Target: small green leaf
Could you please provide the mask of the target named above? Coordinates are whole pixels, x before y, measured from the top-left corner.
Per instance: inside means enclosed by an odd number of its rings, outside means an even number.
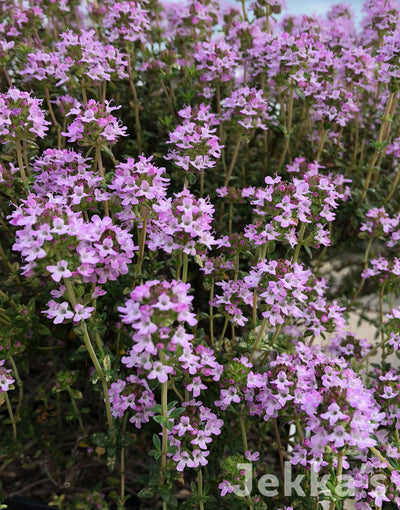
[[[158,434],[154,434],[153,437],[153,444],[156,449],[159,450],[161,449],[161,442],[160,438]]]
[[[178,408],[174,410],[169,414],[169,418],[176,418],[180,416],[186,410],[183,408]]]

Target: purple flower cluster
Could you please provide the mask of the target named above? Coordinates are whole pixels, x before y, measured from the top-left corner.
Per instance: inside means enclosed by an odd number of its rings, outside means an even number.
[[[90,99],[87,104],[78,106],[71,109],[67,115],[75,115],[74,120],[67,127],[67,131],[62,133],[63,136],[68,137],[69,142],[76,142],[81,146],[93,146],[110,145],[116,143],[120,136],[127,136],[126,127],[121,125],[121,121],[117,120],[110,112],[120,108],[120,106],[112,107],[107,100],[104,105]]]
[[[147,379],[157,379],[161,383],[168,380],[168,374],[175,374],[173,358],[168,364],[168,359],[163,363],[159,361],[159,353],[168,350],[171,356],[175,353],[179,356],[185,356],[185,353],[192,353],[192,343],[193,335],[185,332],[184,323],[194,326],[197,322],[195,316],[191,311],[191,303],[194,297],[187,295],[190,285],[179,281],[172,280],[171,282],[154,280],[150,280],[144,284],[136,287],[132,292],[124,307],[119,307],[123,323],[131,326],[133,330],[132,339],[134,343],[132,348],[128,354],[122,358],[122,362],[129,368],[135,367],[148,371]]]
[[[10,88],[6,94],[0,94],[0,140],[3,144],[17,140],[24,139],[32,139],[38,136],[44,139],[49,123],[45,118],[44,111],[40,108],[42,101],[33,97],[28,93],[15,88]]]
[[[9,391],[9,390],[14,388],[13,384],[15,381],[11,374],[12,370],[11,369],[7,369],[4,365],[6,360],[2,359],[4,360],[0,360],[0,394]]]
[[[146,380],[140,378],[135,375],[130,375],[124,380],[119,379],[117,382],[112,383],[109,392],[110,402],[112,406],[112,413],[115,418],[123,416],[126,411],[133,413],[129,421],[135,425],[139,430],[143,424],[149,422],[149,420],[155,413],[150,410],[156,403],[154,394],[150,389]]]
[[[74,88],[78,86],[77,80],[84,78],[96,83],[116,79],[123,79],[128,77],[126,70],[127,64],[126,55],[122,53],[111,44],[105,45],[98,40],[94,30],[87,31],[83,29],[79,35],[70,30],[60,35],[60,41],[56,43],[56,50],[51,52],[40,49],[27,55],[27,63],[22,72],[26,80],[36,80],[50,82],[54,82],[57,87],[67,83],[69,87]]]
[[[159,203],[153,205],[153,209],[157,214],[157,218],[154,219],[149,226],[149,237],[148,246],[150,250],[162,249],[167,253],[171,253],[176,250],[182,250],[182,252],[188,255],[194,256],[206,248],[210,249],[216,242],[212,233],[212,223],[214,208],[208,199],[197,199],[189,190],[185,189],[181,192],[175,194],[175,198],[162,199]]]
[[[215,114],[210,113],[210,106],[206,106],[202,104],[198,107],[198,111],[194,110],[189,106],[178,112],[180,117],[184,119],[183,124],[177,126],[175,130],[170,133],[170,138],[166,143],[171,144],[175,147],[164,157],[167,160],[172,160],[177,166],[182,168],[187,171],[196,171],[200,172],[209,168],[215,167],[217,161],[221,156],[221,147],[219,138],[215,134],[216,130],[215,126],[219,124]]]

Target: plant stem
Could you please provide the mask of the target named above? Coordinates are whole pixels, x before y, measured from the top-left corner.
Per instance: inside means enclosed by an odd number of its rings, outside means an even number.
[[[139,250],[138,259],[137,263],[135,267],[135,275],[132,287],[133,288],[135,284],[136,275],[140,274],[142,269],[142,265],[144,257],[144,253],[146,240],[148,219],[149,215],[149,211],[146,207],[142,206],[142,227],[140,235],[139,244]]]
[[[301,225],[299,235],[296,246],[292,261],[292,264],[296,263],[298,258],[303,239],[305,231],[306,225],[305,223],[301,223]]]
[[[224,337],[227,327],[229,320],[227,316],[225,319],[225,320],[223,328],[219,341],[221,342],[223,341]]]
[[[212,303],[214,296],[214,287],[215,283],[213,279],[211,286],[210,291],[209,317],[210,325],[210,341],[212,348],[214,345],[214,316]]]
[[[203,501],[202,502],[203,496],[203,481],[202,472],[201,468],[199,468],[198,475],[198,500],[199,508],[200,510],[204,510]]]
[[[114,426],[112,418],[111,409],[109,398],[108,388],[108,384],[105,378],[104,373],[96,354],[93,348],[88,331],[86,322],[83,320],[81,321],[83,332],[83,338],[84,342],[94,366],[98,374],[100,380],[102,384],[106,410],[107,421],[109,430],[113,430]],[[68,278],[64,278],[64,282],[66,287],[68,297],[72,307],[75,308],[77,301],[72,283],[70,282]]]
[[[237,138],[235,147],[231,162],[228,170],[226,174],[225,183],[224,181],[224,186],[228,186],[229,181],[231,177],[232,173],[239,151],[242,139],[242,132],[240,132],[238,138]]]
[[[183,253],[183,269],[182,280],[185,284],[187,282],[188,268],[188,255],[185,253]]]
[[[343,453],[344,452],[340,451],[338,452],[337,461],[336,477],[335,486],[337,486],[339,481],[340,484],[342,473],[343,457]],[[331,501],[331,502],[329,510],[334,510],[335,506],[335,500]]]
[[[382,462],[386,464],[386,466],[391,472],[395,470],[394,469],[388,460],[374,447],[369,447],[369,450]]]
[[[10,401],[8,396],[8,392],[6,390],[5,395],[6,403],[10,419],[13,431],[13,440],[15,441],[17,437],[17,430],[15,418],[13,413]]]
[[[249,362],[251,362],[260,343],[266,327],[268,322],[267,318],[264,317],[262,322],[258,333],[253,346],[251,354],[249,360]]]
[[[373,170],[374,170],[375,164],[382,149],[379,145],[385,140],[389,133],[390,129],[390,124],[391,120],[389,114],[392,111],[394,111],[394,107],[397,96],[397,91],[390,94],[387,102],[377,142],[378,146],[375,150],[370,161],[370,163],[367,174],[366,179],[361,197],[359,202],[363,202],[366,196],[368,189]]]
[[[280,466],[282,478],[283,482],[285,477],[284,466],[284,462],[282,450],[282,444],[276,418],[272,419],[274,430],[275,436],[277,441]]]
[[[16,383],[19,389],[19,396],[16,410],[15,415],[17,420],[19,419],[19,415],[21,406],[23,401],[23,384],[18,371],[17,366],[12,356],[9,357],[9,358],[13,368],[13,374],[15,377]]]
[[[162,487],[165,482],[165,475],[167,463],[168,439],[168,431],[164,423],[162,425],[162,439],[161,462],[160,483]],[[168,401],[168,381],[163,382],[165,383],[161,383],[161,397],[162,415],[164,419],[167,419],[168,411],[167,405]],[[165,362],[165,356],[163,353],[161,356],[161,363]],[[166,507],[166,503],[163,501],[163,507],[167,508]]]
[[[96,146],[95,151],[96,159],[100,176],[103,180],[104,185],[105,183],[104,168],[103,166],[100,146]],[[103,202],[104,206],[104,212],[106,216],[110,216],[109,215],[108,201],[107,200]]]
[[[120,461],[121,466],[120,467],[120,496],[118,504],[118,510],[122,510],[125,506],[125,446],[122,446],[121,450]],[[126,433],[127,421],[128,417],[128,413],[125,413],[123,420],[122,431],[122,437]]]
[[[88,436],[87,435],[82,419],[81,414],[78,407],[72,394],[71,388],[68,387],[68,392],[71,399],[71,402],[74,410],[77,416],[77,417],[81,431],[84,437]]]
[[[128,52],[128,61],[127,70],[129,78],[129,83],[133,98],[134,102],[134,108],[135,124],[136,134],[138,149],[140,155],[143,151],[141,135],[141,127],[139,114],[140,106],[132,74],[131,57]]]
[[[243,448],[244,454],[247,450],[248,452],[247,434],[245,425],[244,421],[243,416],[242,414],[239,414],[239,420],[242,438],[243,446]]]
[[[289,149],[290,139],[292,126],[293,108],[294,90],[294,86],[290,83],[290,89],[288,105],[287,110],[286,123],[285,130],[286,128],[285,137],[285,143],[278,166],[279,170],[283,166],[285,159],[287,153]]]
[[[60,149],[61,147],[61,132],[60,125],[56,119],[53,108],[51,104],[50,95],[47,86],[45,88],[45,96],[48,108],[53,124],[57,131],[58,148]]]
[[[82,98],[85,106],[87,104],[88,100],[87,101],[87,96],[85,82],[84,78],[82,78],[81,81],[81,88]]]
[[[24,167],[20,142],[20,140],[16,138],[15,143],[16,151],[17,155],[17,159],[20,171],[21,178],[24,183],[27,184],[27,180],[25,172]]]

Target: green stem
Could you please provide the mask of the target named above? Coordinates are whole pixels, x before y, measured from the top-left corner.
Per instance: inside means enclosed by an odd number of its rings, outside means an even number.
[[[12,409],[10,401],[8,396],[8,392],[6,390],[5,395],[6,403],[10,419],[13,431],[13,440],[15,441],[17,437],[17,431],[16,422]]]
[[[9,357],[9,358],[13,368],[13,374],[15,378],[19,391],[19,396],[16,410],[15,415],[17,420],[19,419],[19,415],[21,406],[23,401],[23,384],[18,371],[17,366],[12,356]]]
[[[45,96],[48,108],[52,121],[53,124],[57,131],[58,148],[60,149],[61,147],[61,132],[60,125],[56,119],[53,108],[51,103],[49,91],[46,85],[45,88]]]
[[[128,61],[127,70],[129,79],[129,83],[133,98],[134,102],[134,109],[135,123],[136,135],[139,155],[143,152],[141,133],[141,128],[139,112],[140,110],[140,106],[132,74],[131,59],[130,55],[128,53]]]
[[[369,447],[369,450],[382,462],[386,464],[386,466],[391,472],[395,470],[394,469],[391,465],[389,461],[374,447]]]
[[[121,450],[120,461],[120,496],[118,504],[118,510],[121,510],[125,508],[125,451],[125,446],[122,446]],[[128,414],[129,413],[125,413],[123,420],[122,431],[122,437],[126,433]]]
[[[104,169],[102,161],[101,150],[100,146],[96,146],[95,151],[96,159],[98,167],[100,177],[102,178],[104,185],[105,183],[105,178]],[[108,202],[107,200],[103,202],[104,206],[104,212],[106,216],[109,216],[109,211]]]
[[[317,162],[319,162],[326,139],[326,136],[327,132],[322,127],[320,131],[319,138],[318,149],[316,159]]]
[[[168,431],[164,423],[162,425],[162,439],[161,462],[160,483],[162,487],[165,482],[165,476],[167,463],[168,441]],[[164,419],[167,419],[168,413],[167,405],[168,401],[168,381],[161,383],[161,397],[162,415]],[[165,356],[163,353],[161,357],[161,363],[165,362]],[[166,508],[165,502],[163,502],[163,506]]]
[[[81,321],[83,332],[83,338],[84,342],[97,373],[102,384],[103,391],[106,409],[106,413],[108,426],[110,431],[113,430],[114,426],[111,411],[111,407],[109,399],[108,384],[105,378],[102,368],[92,345],[89,335],[86,322],[83,320]],[[75,308],[77,301],[72,283],[67,279],[69,278],[64,278],[64,282],[66,287],[68,297],[72,307]]]
[[[296,413],[294,413],[294,419],[296,427],[297,432],[301,441],[302,443],[304,439],[303,432],[301,426],[300,421]]]
[[[233,203],[231,200],[229,203],[228,220],[228,233],[230,234],[232,233],[232,229],[233,211]]]
[[[200,180],[200,196],[202,199],[204,192],[204,179],[205,173],[203,168],[201,169]]]
[[[244,453],[249,450],[248,449],[247,434],[245,425],[244,420],[242,414],[239,414],[239,420],[242,438],[243,445],[243,449]]]
[[[236,143],[234,151],[231,162],[226,175],[224,186],[228,186],[229,181],[231,177],[232,173],[239,151],[242,139],[242,132],[240,132],[238,137]]]
[[[210,341],[212,348],[214,345],[214,318],[213,307],[210,303],[209,308],[209,312],[210,330]],[[212,303],[214,296],[214,287],[215,283],[213,279],[211,286],[210,291],[210,300],[209,300],[211,304]]]
[[[392,109],[392,103],[394,106],[397,95],[397,91],[390,94],[387,102],[377,142],[378,146],[375,150],[372,156],[368,170],[366,179],[361,197],[359,202],[363,202],[366,196],[371,178],[376,162],[381,151],[380,145],[386,138],[389,133],[389,129],[391,120],[390,119],[389,114]]]
[[[27,184],[27,178],[25,173],[23,161],[21,148],[20,141],[19,139],[16,139],[15,142],[16,151],[17,155],[18,166],[19,166],[21,178],[24,183]]]
[[[183,269],[182,280],[185,284],[187,282],[188,268],[188,255],[185,253],[183,253]]]
[[[285,477],[284,462],[282,450],[283,450],[282,445],[282,444],[276,418],[272,419],[274,430],[275,436],[277,441],[280,466],[283,481]]]
[[[199,468],[198,475],[198,500],[199,508],[200,510],[204,510],[203,499],[203,481],[202,472],[201,468]]]
[[[294,87],[291,83],[290,88],[289,99],[288,103],[285,130],[286,128],[285,137],[285,143],[278,166],[279,170],[283,166],[285,159],[287,153],[289,149],[291,132],[292,127],[293,109],[294,91]]]
[[[77,416],[77,417],[82,434],[86,437],[87,435],[82,419],[81,414],[77,405],[74,398],[73,399],[72,391],[70,387],[68,387],[68,392],[71,399],[71,402],[74,410]]]
[[[364,277],[360,283],[357,289],[353,295],[351,300],[349,304],[348,304],[346,308],[346,312],[351,308],[360,291],[361,291],[364,285],[365,281]],[[369,257],[370,248],[371,248],[374,237],[371,237],[368,242],[364,255],[364,259],[363,262],[364,266],[364,270],[367,269]]]
[[[220,338],[220,343],[222,343],[227,327],[229,320],[227,316],[225,319],[225,320],[222,332]]]
[[[305,223],[301,223],[301,225],[299,235],[296,246],[292,261],[292,264],[296,263],[298,258],[303,239],[305,231],[306,225]]]
[[[400,179],[400,168],[399,168],[394,179],[388,194],[385,199],[383,203],[383,206],[385,206],[392,196],[396,189],[398,183]]]
[[[253,346],[249,361],[251,362],[260,343],[266,327],[268,322],[267,318],[264,317],[262,322],[258,333]]]
[[[218,129],[218,133],[222,147],[221,152],[221,159],[224,172],[225,176],[227,172],[225,154],[225,149],[223,141],[223,125],[221,119],[221,94],[220,83],[216,83],[216,102],[218,118],[220,122],[219,121]]]
[[[142,206],[142,227],[140,235],[139,246],[139,252],[138,259],[137,263],[135,267],[135,275],[132,287],[133,288],[135,284],[136,275],[140,274],[142,269],[142,265],[144,257],[144,253],[147,233],[148,215],[149,211],[146,207]]]
[[[341,481],[342,472],[343,460],[343,453],[344,452],[340,451],[338,452],[337,461],[336,477],[335,486],[337,486]],[[334,510],[335,506],[335,501],[333,500],[332,499],[329,510]]]
[[[82,98],[85,105],[87,104],[88,100],[87,101],[87,96],[85,82],[84,78],[82,78],[81,81],[81,88]]]
[[[234,273],[234,281],[237,282],[239,270],[239,262],[240,258],[239,256],[239,252],[236,252],[235,255]]]

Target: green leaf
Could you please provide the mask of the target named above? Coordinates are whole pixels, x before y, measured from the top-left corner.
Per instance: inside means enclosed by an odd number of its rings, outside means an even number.
[[[310,258],[311,260],[312,258],[312,253],[310,247],[306,245],[304,245],[304,247],[306,251]]]
[[[161,451],[159,450],[155,450],[153,449],[149,451],[148,454],[153,457],[157,460],[161,457]]]
[[[178,408],[174,410],[169,414],[169,418],[176,418],[180,416],[186,410],[183,408]]]
[[[156,494],[156,488],[152,487],[147,487],[140,490],[137,495],[141,498],[151,498],[155,496]]]
[[[107,435],[104,433],[99,433],[101,432],[92,434],[91,438],[94,444],[97,446],[105,448],[106,447],[108,443],[107,439]]]
[[[169,404],[168,402],[167,409],[169,411],[175,407],[178,403],[178,401],[171,401]]]
[[[167,420],[168,419],[163,416],[159,415],[155,415],[154,417],[153,415],[153,420],[157,423],[161,424],[165,424]]]
[[[161,449],[161,442],[160,438],[158,434],[154,434],[153,437],[153,444],[156,449],[159,450]]]
[[[159,414],[162,413],[162,406],[159,404],[157,404],[155,405],[148,410]]]
[[[171,494],[165,490],[161,489],[159,489],[159,493],[162,499],[166,502],[169,507],[173,508],[177,508],[178,506],[178,501],[174,495],[172,494]]]

